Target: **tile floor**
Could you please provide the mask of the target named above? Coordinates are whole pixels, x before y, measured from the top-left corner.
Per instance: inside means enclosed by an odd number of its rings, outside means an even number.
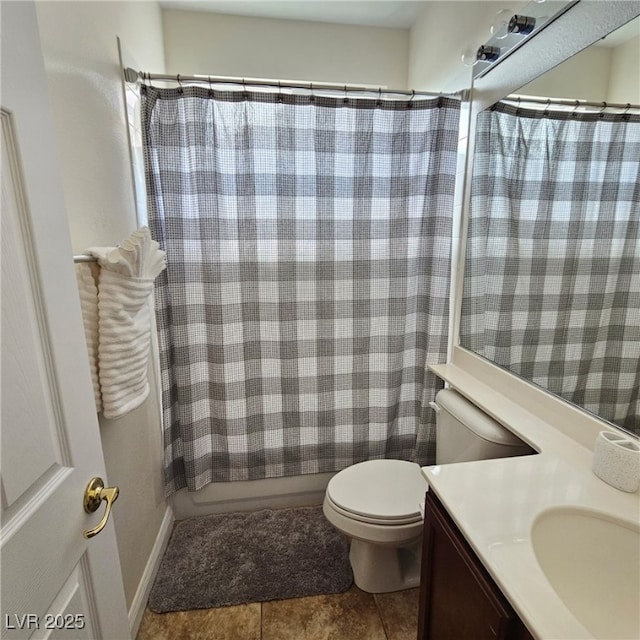
[[[349,591],[341,594],[308,597],[210,609],[161,614],[156,614],[146,609],[136,640],[415,640],[417,633],[418,603],[419,588],[394,593],[371,595],[360,590],[354,584]]]

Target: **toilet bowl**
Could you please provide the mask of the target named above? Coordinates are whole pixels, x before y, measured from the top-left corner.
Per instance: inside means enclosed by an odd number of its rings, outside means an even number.
[[[356,585],[365,592],[382,593],[411,588],[419,585],[422,520],[420,508],[428,486],[417,463],[385,459],[360,462],[340,471],[329,481],[322,508],[329,522],[351,539],[350,560]],[[523,455],[534,452],[530,447],[459,394],[452,390],[442,390],[436,397],[437,424],[436,431],[436,456],[437,464]]]
[[[383,593],[419,586],[419,577],[422,519],[419,504],[423,502],[427,484],[417,464],[405,461],[384,459],[366,461],[350,466],[337,474],[329,481],[323,505],[323,511],[330,523],[351,539],[350,560],[356,585],[364,591],[371,593]]]

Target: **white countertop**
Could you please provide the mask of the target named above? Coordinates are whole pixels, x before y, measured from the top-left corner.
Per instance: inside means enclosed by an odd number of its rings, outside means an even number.
[[[564,640],[593,637],[570,612],[550,585],[536,560],[531,540],[532,525],[537,516],[550,507],[561,506],[579,507],[601,512],[618,519],[634,522],[640,522],[640,494],[617,490],[596,477],[591,470],[593,452],[563,433],[561,426],[546,423],[514,402],[455,366],[450,364],[430,366],[433,371],[479,405],[488,404],[493,406],[492,415],[538,451],[537,455],[430,466],[422,469],[424,476],[484,565],[535,638]]]

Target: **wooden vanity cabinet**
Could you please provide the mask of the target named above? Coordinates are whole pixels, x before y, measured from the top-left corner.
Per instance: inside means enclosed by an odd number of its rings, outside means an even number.
[[[477,557],[445,509],[432,491],[427,491],[423,539],[418,640],[534,640],[531,635]]]

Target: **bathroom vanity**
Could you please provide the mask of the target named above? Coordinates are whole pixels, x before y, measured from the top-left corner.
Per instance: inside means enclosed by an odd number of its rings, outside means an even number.
[[[592,472],[593,448],[599,426],[579,424],[584,412],[558,399],[552,411],[526,409],[537,405],[528,395],[541,393],[537,388],[520,388],[521,381],[472,355],[457,351],[449,364],[431,366],[432,370],[460,393],[535,449],[536,455],[427,466],[421,470],[429,485],[425,514],[420,616],[419,620],[420,640],[450,640],[470,638],[604,639],[640,637],[640,497],[638,492],[626,493],[606,484]]]
[[[427,492],[425,506],[425,517],[423,533],[422,576],[418,633],[418,640],[441,638],[462,638],[512,640],[528,640],[533,638],[475,554],[447,512],[433,492]]]

